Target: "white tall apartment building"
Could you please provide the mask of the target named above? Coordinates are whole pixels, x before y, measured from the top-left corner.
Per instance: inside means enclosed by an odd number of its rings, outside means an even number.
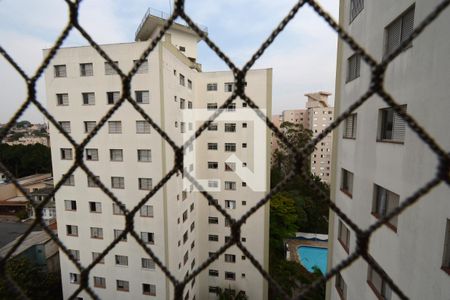
[[[205,120],[194,116],[199,110],[209,115],[230,96],[234,87],[232,72],[202,72],[197,60],[198,35],[182,24],[174,24],[132,79],[132,95],[142,109],[180,146]],[[241,99],[237,100],[186,151],[184,167],[207,187],[218,202],[236,220],[265,195],[269,187],[269,135],[263,121],[258,122],[254,113]],[[175,175],[147,202],[134,219],[134,230],[180,281],[194,270],[223,245],[230,235],[230,229],[224,217],[180,173]],[[174,166],[173,150],[129,103],[123,103],[85,148],[85,163],[130,211]],[[119,98],[122,85],[119,76],[92,47],[73,47],[60,50],[45,75],[49,110],[62,126],[77,142],[81,142]],[[78,168],[56,194],[58,236],[84,267],[90,264],[121,232],[125,226],[123,212]],[[92,271],[89,284],[102,299],[173,299],[173,285],[130,234],[126,239],[120,241]],[[185,287],[183,298],[188,299],[215,299],[218,288],[244,292],[251,299],[267,299],[267,283],[239,249],[234,245]],[[101,45],[102,49],[126,72],[132,68],[134,62],[149,45],[149,40],[159,32],[164,20],[150,10],[138,30],[135,43]],[[268,269],[269,208],[267,204],[249,218],[242,228],[242,241],[264,268]],[[271,112],[272,69],[248,71],[246,93],[261,108]],[[74,151],[69,143],[54,126],[50,126],[52,158],[55,183],[63,176],[74,162]],[[61,253],[61,274],[65,299],[78,288],[80,277],[75,266]],[[264,187],[256,190],[235,172],[243,169],[249,171],[259,169],[258,183]],[[254,150],[266,155],[264,160],[254,161]],[[236,155],[241,165],[227,161],[231,155]],[[90,299],[83,291],[79,299]],[[257,131],[259,137],[256,145],[254,140]],[[253,115],[247,121],[242,115]]]
[[[332,94],[322,91],[321,92],[311,93],[304,95],[308,98],[305,109],[287,110],[283,111],[281,115],[272,115],[272,121],[278,128],[284,122],[289,122],[295,124],[299,124],[306,128],[311,130],[313,134],[313,138],[320,134],[333,120],[334,109],[328,105],[328,97]],[[311,173],[319,177],[323,182],[330,183],[331,167],[332,139],[332,135],[328,134],[316,147],[314,151],[311,155]],[[272,153],[279,148],[278,140],[276,136],[272,135],[271,143],[272,147]]]
[[[341,210],[362,229],[366,229],[380,218],[399,206],[404,200],[436,176],[439,161],[430,149],[380,97],[373,96],[357,110],[335,131],[333,156],[334,168],[331,190],[331,198]],[[378,264],[410,299],[450,299],[450,191],[448,185],[440,184],[416,203],[376,231],[370,239],[369,253]],[[414,40],[411,45],[390,63],[384,79],[385,89],[429,133],[444,150],[450,149],[448,118],[450,111],[450,71],[449,48],[450,9],[447,9]],[[342,0],[339,23],[379,62],[410,35],[412,31],[441,1],[437,0],[362,1]],[[328,282],[326,299],[399,299],[386,282],[365,260],[359,259]],[[335,109],[338,116],[368,90],[371,78],[370,67],[340,39],[338,46]],[[335,214],[331,212],[329,238],[329,268],[335,266],[357,247],[355,233]]]

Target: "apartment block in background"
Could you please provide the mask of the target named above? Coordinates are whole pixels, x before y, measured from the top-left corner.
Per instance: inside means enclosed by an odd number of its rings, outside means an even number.
[[[306,128],[311,130],[313,134],[313,138],[322,132],[333,120],[333,107],[330,107],[328,103],[328,97],[332,94],[325,92],[318,92],[304,95],[308,98],[305,109],[289,110],[283,111],[281,115],[272,115],[272,121],[278,128],[284,122],[289,122],[295,124],[299,124]],[[331,165],[332,139],[332,135],[328,134],[317,146],[311,156],[311,173],[321,178],[321,180],[327,183],[330,183]],[[276,136],[272,135],[271,144],[273,154],[280,146]]]
[[[58,220],[58,236],[82,265],[87,267],[115,239],[120,240],[92,271],[89,284],[102,299],[148,299],[150,295],[156,299],[172,299],[174,290],[170,281],[131,235],[119,238],[125,226],[123,212],[82,170],[77,169],[55,195]],[[131,82],[131,92],[139,107],[146,112],[177,145],[182,145],[204,121],[188,117],[188,111],[200,110],[212,114],[230,95],[234,87],[232,72],[202,72],[197,60],[197,45],[199,38],[192,30],[181,24],[174,24],[140,67]],[[194,187],[181,173],[177,172],[137,213],[134,219],[135,232],[180,282],[226,242],[230,235],[230,228],[224,217]],[[130,210],[174,167],[174,153],[171,147],[129,103],[124,103],[110,118],[86,146],[84,156],[85,163],[105,186]],[[196,178],[206,181],[208,188],[220,187],[218,191],[210,191],[215,200],[236,220],[265,195],[269,187],[268,160],[257,162],[267,165],[261,178],[265,190],[253,191],[235,171],[237,166],[225,161],[233,154],[241,160],[243,167],[253,170],[255,166],[253,160],[255,126],[265,125],[239,119],[241,109],[251,111],[242,100],[237,99],[223,114],[228,120],[217,121],[197,139],[194,145],[186,149],[185,172],[195,173]],[[91,47],[73,47],[60,50],[46,73],[48,108],[59,123],[77,142],[81,142],[95,127],[108,110],[120,99],[122,84],[115,70]],[[251,299],[267,299],[267,283],[237,247],[231,247],[204,271],[185,286],[183,299],[216,299],[218,289],[230,289],[236,293],[243,292]],[[165,21],[160,12],[149,10],[137,32],[135,43],[101,45],[102,49],[127,73],[162,27]],[[242,228],[242,242],[264,267],[268,268],[269,207],[265,206],[248,219]],[[57,183],[74,162],[75,153],[70,144],[54,126],[50,126],[53,172]],[[271,69],[248,71],[246,92],[261,108],[271,110]],[[61,273],[65,299],[79,287],[80,275],[76,267],[61,252]],[[268,137],[260,139],[257,147],[270,155],[268,130],[264,127],[263,133]],[[90,299],[83,291],[78,297]]]
[[[334,133],[333,172],[331,191],[332,201],[358,226],[364,230],[395,209],[416,191],[436,177],[439,162],[435,154],[380,97],[374,95],[345,120]],[[410,207],[381,227],[370,237],[369,254],[409,299],[450,299],[450,215],[449,186],[442,182]],[[450,111],[449,93],[450,71],[449,48],[450,11],[448,8],[434,21],[404,50],[388,65],[384,78],[384,88],[402,108],[416,120],[446,152],[450,149],[448,118]],[[341,6],[339,24],[376,60],[380,62],[408,38],[415,27],[443,1],[436,0],[403,0],[386,2],[380,1],[340,0]],[[382,299],[395,300],[399,298],[381,275],[363,259],[359,259],[327,283],[327,299]],[[371,68],[340,39],[338,46],[335,107],[337,116],[342,113],[368,90],[371,80]],[[356,237],[350,226],[332,212],[330,218],[328,268],[335,266],[350,255],[356,249]]]

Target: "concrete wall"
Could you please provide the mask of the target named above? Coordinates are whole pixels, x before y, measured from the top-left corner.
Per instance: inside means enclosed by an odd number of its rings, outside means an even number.
[[[338,207],[364,230],[378,219],[371,215],[374,183],[380,185],[398,194],[401,202],[435,176],[438,161],[435,156],[413,131],[407,128],[403,145],[377,142],[378,110],[388,106],[379,97],[373,96],[361,107],[357,109],[358,119],[356,140],[342,139],[342,125],[335,133],[336,164],[335,175],[336,181],[331,194]],[[448,199],[448,187],[441,184],[399,216],[396,232],[384,225],[373,235],[370,244],[370,254],[410,299],[448,299],[450,292],[447,273],[441,270],[444,246],[446,221],[450,218],[450,203]],[[450,148],[447,121],[450,110],[448,95],[450,91],[448,83],[450,79],[448,54],[450,49],[447,31],[450,26],[450,12],[448,9],[413,42],[412,46],[399,55],[388,67],[385,78],[385,88],[399,104],[407,104],[407,110],[445,150]],[[349,1],[341,1],[341,25],[379,62],[383,57],[385,27],[413,4],[411,0],[391,1],[365,1],[364,10],[349,24]],[[338,70],[336,86],[336,114],[341,113],[359,98],[368,88],[370,80],[370,71],[367,65],[361,61],[361,77],[346,84],[346,62],[352,52],[346,44],[339,40],[338,65],[343,66]],[[359,260],[340,273],[347,285],[347,299],[377,299],[367,282],[367,262]],[[348,255],[336,240],[339,218],[334,215],[334,228],[330,236],[332,245],[331,267],[335,266]],[[436,0],[417,0],[415,4],[415,27],[441,2]],[[339,190],[342,167],[354,173],[352,200]],[[329,299],[340,299],[332,281],[328,295]],[[351,232],[350,251],[354,250],[356,241],[355,234]],[[399,299],[393,292],[391,299]]]

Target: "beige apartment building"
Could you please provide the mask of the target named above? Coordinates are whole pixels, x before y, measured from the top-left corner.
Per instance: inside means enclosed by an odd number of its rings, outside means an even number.
[[[336,205],[361,229],[367,229],[378,220],[399,206],[405,200],[436,176],[439,162],[435,154],[379,96],[375,95],[370,98],[351,115],[334,133],[333,172],[331,188],[331,196]],[[370,238],[369,254],[409,299],[450,299],[450,190],[448,185],[441,183],[415,203],[377,230]],[[449,128],[450,100],[450,69],[449,48],[450,9],[448,8],[434,21],[401,53],[389,64],[384,77],[384,88],[431,136],[446,151],[450,150]],[[381,1],[341,0],[339,23],[375,60],[380,61],[395,50],[411,33],[442,1],[438,0],[415,0]],[[381,275],[363,259],[358,259],[327,283],[327,299],[374,299],[396,300],[400,299]],[[337,115],[342,113],[368,90],[371,80],[371,68],[344,42],[340,39],[338,45],[335,107]],[[357,239],[349,225],[332,212],[330,218],[328,267],[333,268],[355,251]]]
[[[328,97],[332,94],[325,92],[319,92],[306,94],[307,100],[305,109],[289,110],[283,111],[281,115],[272,115],[272,121],[278,128],[284,122],[288,122],[302,125],[303,127],[311,130],[314,137],[321,133],[333,120],[333,114],[334,108],[329,106],[328,101]],[[327,183],[330,183],[331,167],[332,135],[328,134],[317,146],[311,156],[311,173],[321,178],[321,180]],[[278,139],[272,133],[271,145],[273,154],[279,148]]]
[[[198,36],[189,28],[181,24],[174,24],[137,72],[132,81],[132,94],[137,103],[168,135],[177,145],[182,145],[195,131],[229,96],[234,88],[232,72],[202,72],[197,55]],[[259,201],[269,189],[269,159],[270,151],[268,130],[242,100],[236,99],[206,131],[185,151],[184,166],[231,216],[237,219]],[[148,200],[134,219],[134,229],[177,279],[181,280],[205,261],[227,241],[230,235],[230,228],[224,217],[194,187],[179,171],[154,195]],[[85,162],[102,183],[130,210],[173,168],[174,154],[172,149],[129,103],[125,103],[111,117],[85,148]],[[78,142],[84,139],[106,112],[120,97],[121,83],[120,78],[108,63],[91,47],[73,47],[60,50],[45,75],[48,108],[64,129]],[[77,169],[55,195],[59,237],[83,266],[87,266],[121,233],[125,226],[123,211],[94,184],[81,169]],[[173,287],[170,281],[136,241],[129,235],[117,244],[92,271],[89,284],[101,299],[173,299]],[[183,299],[216,299],[218,289],[230,289],[236,293],[244,293],[251,299],[267,299],[267,283],[239,249],[234,245],[185,287]],[[149,10],[136,34],[136,42],[100,46],[125,72],[131,69],[134,62],[149,45],[149,40],[157,35],[164,22],[159,12]],[[243,224],[241,240],[264,268],[268,269],[269,206],[265,205]],[[248,96],[270,115],[272,87],[272,69],[248,71],[246,91]],[[63,176],[74,162],[74,152],[69,143],[54,126],[50,126],[52,158],[55,183]],[[70,296],[79,286],[80,276],[75,266],[61,252],[61,272],[64,297]],[[255,146],[265,157],[255,161]],[[78,299],[89,299],[83,291]],[[257,176],[247,176],[253,172]]]

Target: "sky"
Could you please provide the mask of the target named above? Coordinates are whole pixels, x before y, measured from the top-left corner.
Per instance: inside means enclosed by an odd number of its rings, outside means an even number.
[[[327,91],[334,94],[337,34],[306,4],[253,67],[256,68],[273,68],[273,113],[278,114],[287,109],[304,108],[305,94],[318,91]],[[185,8],[188,15],[197,23],[208,27],[209,38],[215,42],[230,58],[239,67],[243,66],[293,6],[297,2],[292,0],[186,0]],[[0,0],[0,44],[28,74],[33,74],[43,59],[42,50],[51,47],[68,21],[67,4],[62,0]],[[150,7],[170,13],[172,0],[84,0],[80,5],[79,19],[82,26],[99,44],[128,42],[133,41],[135,32],[146,11]],[[10,119],[26,98],[26,87],[24,81],[2,56],[0,56],[0,79],[2,91],[0,97],[0,123],[5,123]],[[228,68],[204,42],[200,42],[198,62],[202,64],[204,71],[227,70]],[[87,45],[87,41],[74,29],[62,46],[72,46]],[[322,0],[317,2],[337,20],[339,0]],[[21,119],[42,123],[44,119],[42,114],[30,106]],[[38,100],[45,106],[46,100],[44,79],[42,75],[37,84]]]

